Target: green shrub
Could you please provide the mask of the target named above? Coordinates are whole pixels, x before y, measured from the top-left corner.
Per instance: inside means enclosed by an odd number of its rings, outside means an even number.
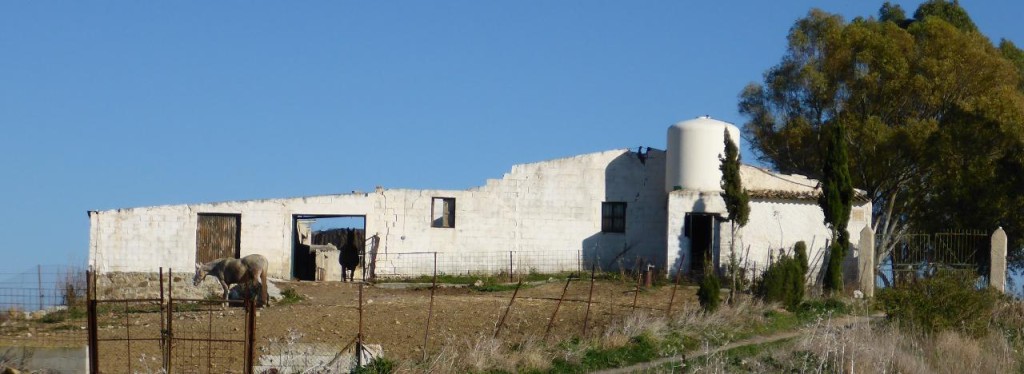
[[[779,258],[764,271],[756,288],[756,296],[767,302],[781,302],[788,310],[795,310],[802,300],[805,292],[805,268],[800,260],[780,251]]]
[[[878,302],[887,315],[888,319],[902,326],[928,333],[951,330],[977,337],[983,336],[987,332],[992,313],[1000,297],[998,292],[990,288],[979,289],[973,271],[959,270],[940,270],[931,276],[912,282],[904,287],[883,289],[878,295]]]
[[[716,311],[720,301],[720,290],[721,286],[718,277],[713,272],[709,271],[704,275],[699,284],[699,288],[697,294],[700,304],[706,312],[711,312]],[[709,269],[711,265],[707,265]]]
[[[850,313],[850,307],[840,300],[832,298],[824,299],[810,300],[800,303],[795,312],[799,320],[806,321],[812,321],[821,316],[828,315],[841,315]]]
[[[797,241],[794,246],[794,256],[801,266],[802,272],[806,276],[809,269],[809,258],[807,252],[807,247],[805,241]]]
[[[352,373],[367,374],[385,374],[395,372],[395,363],[392,361],[383,357],[378,357],[366,365],[357,368],[352,371]]]
[[[823,280],[823,288],[828,292],[840,292],[843,288],[843,280],[842,263],[845,256],[846,249],[840,241],[835,241],[829,248],[829,256]]]

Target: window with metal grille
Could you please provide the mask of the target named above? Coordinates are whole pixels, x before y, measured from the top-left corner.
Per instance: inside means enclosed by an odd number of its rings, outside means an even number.
[[[455,198],[435,197],[432,200],[432,215],[431,226],[438,228],[455,228]]]
[[[625,233],[626,217],[626,202],[602,202],[602,232],[617,233]]]

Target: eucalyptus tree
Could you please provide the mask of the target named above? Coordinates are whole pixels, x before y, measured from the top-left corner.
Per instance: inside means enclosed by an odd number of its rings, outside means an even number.
[[[877,262],[884,261],[899,237],[909,229],[1004,227],[1016,244],[1011,255],[1020,264],[1024,217],[1014,213],[1024,202],[1005,195],[1021,189],[1020,177],[1009,173],[1024,165],[1019,150],[1024,149],[1024,54],[1009,41],[1003,41],[998,48],[982,34],[957,2],[931,0],[921,5],[910,20],[898,5],[883,4],[879,18],[857,18],[847,22],[841,16],[814,9],[795,23],[788,34],[788,46],[780,62],[763,73],[763,82],[750,84],[740,93],[739,112],[748,118],[743,131],[758,158],[784,173],[798,173],[821,179],[827,128],[841,124],[849,154],[849,171],[853,186],[863,189],[873,204],[872,226],[879,235]],[[971,134],[966,140],[953,135],[959,133]],[[985,214],[975,214],[981,208],[992,209]],[[971,223],[957,217],[975,217]],[[985,162],[998,167],[984,169]]]

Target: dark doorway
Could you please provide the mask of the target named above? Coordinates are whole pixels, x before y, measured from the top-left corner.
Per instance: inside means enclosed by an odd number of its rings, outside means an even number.
[[[341,280],[340,275],[336,277],[327,277],[328,270],[333,273],[341,268],[337,260],[337,254],[333,255],[330,263],[317,263],[317,253],[313,249],[322,249],[324,245],[330,244],[339,249],[343,246],[350,234],[354,236],[354,241],[359,253],[359,264],[363,265],[365,236],[365,216],[359,215],[293,215],[293,242],[292,275],[294,279],[311,281],[322,280]],[[362,266],[358,266],[355,277],[361,277]]]
[[[198,213],[196,240],[196,262],[205,263],[221,258],[239,258],[240,252],[240,214],[220,214]]]
[[[705,263],[710,264],[713,268],[714,262],[713,244],[714,234],[714,224],[716,215],[704,213],[687,213],[685,217],[684,228],[685,235],[690,239],[691,267],[691,274],[696,277],[703,276],[705,269]]]

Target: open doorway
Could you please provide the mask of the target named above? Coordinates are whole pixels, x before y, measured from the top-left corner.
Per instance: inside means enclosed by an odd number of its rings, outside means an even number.
[[[690,241],[691,270],[690,274],[698,278],[704,275],[705,269],[709,265],[714,269],[715,260],[714,255],[714,237],[715,219],[717,215],[705,213],[686,213],[684,224],[684,232]]]
[[[293,238],[292,277],[298,280],[321,281],[340,281],[342,268],[341,259],[350,265],[355,262],[355,279],[364,279],[363,271],[365,263],[365,216],[359,215],[293,215]],[[348,242],[354,245],[355,254],[341,252]]]

